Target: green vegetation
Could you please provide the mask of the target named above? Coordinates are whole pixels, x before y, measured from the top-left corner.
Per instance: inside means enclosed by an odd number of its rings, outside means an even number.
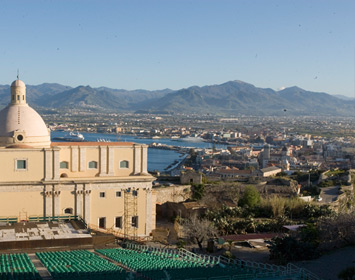
[[[242,196],[238,202],[239,206],[244,207],[248,207],[252,208],[259,204],[260,202],[260,195],[257,189],[253,186],[247,186]]]
[[[322,172],[323,171],[317,170],[313,170],[309,173],[306,173],[298,171],[292,174],[290,177],[291,178],[295,180],[299,183],[308,181],[309,179],[311,183],[318,181],[319,177]]]
[[[296,224],[309,222],[311,223],[324,216],[329,216],[333,214],[333,212],[328,205],[321,205],[305,202],[297,198],[283,198],[274,196],[266,199],[260,199],[259,203],[253,207],[251,207],[247,204],[242,207],[241,206],[233,207],[222,206],[221,208],[206,211],[205,216],[208,220],[212,221],[221,234],[227,234],[263,232],[279,232],[285,224]]]
[[[291,261],[296,261],[308,259],[312,259],[318,256],[319,254],[316,249],[319,243],[318,232],[314,225],[309,224],[305,227],[300,229],[298,235],[287,235],[283,237],[277,237],[273,239],[270,249],[270,259],[278,261],[278,263],[285,264]]]
[[[338,176],[347,175],[348,173],[348,171],[339,169],[335,169],[337,170],[331,170],[327,172],[326,173],[327,176]]]
[[[301,260],[312,259],[329,250],[346,246],[355,246],[355,213],[345,213],[326,217],[322,217],[313,223],[307,224],[307,226],[294,233],[288,234],[282,237],[273,238],[270,249],[270,258],[280,263],[284,264],[290,261],[297,261]]]
[[[204,194],[205,187],[204,184],[193,184],[191,189],[192,191],[192,199],[195,200],[201,200]]]

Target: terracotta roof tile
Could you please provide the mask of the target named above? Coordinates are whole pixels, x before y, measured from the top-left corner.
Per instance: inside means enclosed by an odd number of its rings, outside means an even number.
[[[52,147],[57,146],[132,146],[136,143],[130,142],[52,142],[51,145]]]

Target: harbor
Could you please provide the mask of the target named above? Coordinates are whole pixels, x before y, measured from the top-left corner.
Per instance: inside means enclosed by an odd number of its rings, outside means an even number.
[[[179,169],[183,164],[186,159],[189,152],[192,149],[212,148],[212,144],[201,141],[198,142],[194,141],[176,141],[172,139],[164,138],[159,139],[145,138],[144,139],[129,135],[121,135],[97,133],[82,133],[84,140],[82,141],[88,141],[101,142],[103,138],[107,142],[130,142],[143,143],[149,145],[148,154],[148,171],[158,171],[162,173],[167,173],[178,172]],[[65,131],[52,131],[52,142],[66,141],[61,139],[69,132]],[[226,148],[226,145],[216,145],[217,148]]]

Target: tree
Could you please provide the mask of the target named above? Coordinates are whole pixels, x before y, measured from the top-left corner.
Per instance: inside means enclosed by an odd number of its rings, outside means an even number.
[[[186,219],[182,222],[183,228],[183,232],[186,237],[196,242],[201,250],[203,249],[202,244],[205,240],[207,240],[216,236],[217,232],[216,228],[214,226],[211,222],[206,219],[201,219],[196,216],[198,215],[192,215],[191,217]]]
[[[202,184],[194,184],[192,187],[192,199],[195,200],[199,200],[203,197],[204,193],[204,185]]]
[[[320,236],[320,240],[322,244],[322,249],[329,249],[346,246],[355,246],[355,212],[352,213],[340,213],[340,214],[328,217],[324,217],[318,221],[317,225],[319,232]]]
[[[257,189],[253,186],[247,186],[241,198],[238,203],[239,205],[243,207],[247,206],[251,208],[259,204],[260,202],[260,195]]]
[[[296,261],[301,260],[312,259],[318,256],[317,254],[316,247],[314,243],[301,240],[295,236],[286,235],[282,237],[276,237],[272,239],[270,249],[269,247],[270,253],[270,259],[275,260],[281,264],[285,264],[291,261]]]

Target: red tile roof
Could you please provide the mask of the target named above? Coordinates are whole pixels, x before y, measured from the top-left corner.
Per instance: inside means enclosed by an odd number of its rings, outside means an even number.
[[[59,146],[132,146],[136,143],[130,142],[52,142],[51,145],[52,147]]]

